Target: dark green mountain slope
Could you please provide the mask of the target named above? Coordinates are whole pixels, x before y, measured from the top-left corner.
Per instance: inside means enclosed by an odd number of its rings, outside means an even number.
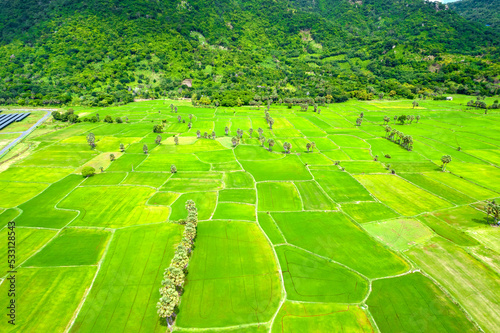
[[[449,7],[457,12],[462,16],[467,19],[478,23],[484,26],[488,26],[494,29],[498,32],[500,32],[500,0],[462,0],[460,1],[449,3]]]
[[[193,0],[172,1],[64,0],[2,0],[0,8],[0,104],[65,104],[106,105],[130,101],[133,97],[147,98],[165,96],[207,95],[228,105],[235,104],[238,97],[246,104],[257,95],[279,98],[296,97],[330,98],[339,102],[349,97],[365,99],[373,98],[382,93],[397,97],[410,97],[444,91],[488,95],[497,93],[499,35],[487,29],[468,22],[442,5],[428,4],[418,0],[391,1],[367,0],[354,2],[341,0],[290,1],[236,0],[209,1]]]

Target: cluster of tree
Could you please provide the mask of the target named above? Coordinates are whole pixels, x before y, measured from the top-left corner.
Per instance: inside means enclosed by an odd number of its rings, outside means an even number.
[[[408,121],[409,123],[407,124],[412,124],[412,123],[416,118],[416,123],[418,123],[421,118],[420,114],[416,116],[412,115],[402,115],[398,116],[396,115],[393,117],[394,123],[398,122],[402,125],[403,125]],[[388,116],[384,116],[384,124],[389,124],[390,120],[390,117]]]
[[[76,123],[81,122],[81,120],[78,115],[74,114],[74,110],[70,108],[64,113],[62,113],[58,111],[53,111],[51,114],[54,120],[65,122]]]
[[[165,319],[170,330],[176,315],[176,310],[180,302],[190,257],[193,250],[197,232],[198,215],[196,206],[193,200],[188,200],[185,206],[188,212],[188,216],[185,222],[185,226],[182,240],[178,245],[173,258],[169,267],[165,269],[160,292],[160,298],[157,304],[157,312],[160,317]]]
[[[412,136],[408,135],[406,135],[403,133],[395,129],[393,129],[389,126],[385,126],[385,130],[386,134],[385,137],[393,142],[397,143],[410,152],[413,148],[413,140]]]
[[[496,224],[500,225],[500,204],[496,203],[495,199],[491,201],[486,201],[486,208],[487,218],[489,218],[490,214],[493,218],[493,223]]]
[[[493,104],[489,106],[487,106],[486,102],[485,104],[484,97],[482,101],[479,95],[476,100],[471,100],[467,102],[467,106],[472,107],[480,108],[485,109],[498,109],[500,108],[499,101],[497,100],[495,100]]]
[[[439,95],[444,92],[491,96],[497,93],[499,35],[490,29],[470,23],[442,5],[417,0],[393,1],[380,0],[350,1],[275,1],[249,0],[239,6],[228,0],[217,1],[217,7],[202,0],[190,0],[185,9],[165,1],[99,0],[42,3],[37,0],[25,0],[0,7],[0,104],[109,106],[127,103],[136,98],[192,97],[196,105],[235,106],[252,104],[265,106],[267,99],[256,100],[255,95],[266,96],[277,102],[305,104],[296,100],[313,99],[317,103],[340,102],[353,98],[368,100],[376,97],[413,98],[421,94]]]

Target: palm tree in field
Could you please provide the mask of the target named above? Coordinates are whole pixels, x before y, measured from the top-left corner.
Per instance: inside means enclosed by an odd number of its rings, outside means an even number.
[[[146,144],[144,144],[143,149],[144,153],[147,154],[148,154],[148,148]]]
[[[307,143],[306,146],[307,152],[309,152],[312,145],[310,144],[312,143]]]
[[[395,124],[398,118],[398,116],[396,115],[392,118],[394,119],[394,122]]]
[[[193,114],[189,114],[189,116],[190,122],[192,120],[193,116]]]
[[[262,147],[264,147],[265,142],[266,138],[262,136],[260,136],[259,139],[260,142]]]
[[[399,144],[401,145],[403,137],[404,137],[404,133],[400,132],[398,132],[399,140]]]
[[[197,130],[196,134],[198,139],[200,139],[201,135],[201,131],[199,130]]]
[[[272,138],[268,140],[269,150],[270,151],[272,151],[272,147],[274,146],[275,142]]]
[[[419,107],[417,106],[419,105],[417,101],[414,100],[412,104],[413,106],[413,110],[415,107]]]
[[[254,128],[250,128],[249,131],[249,136],[252,137],[252,134],[254,130],[252,129]]]
[[[95,135],[93,133],[89,133],[86,138],[88,143],[92,149],[94,149],[96,145],[95,144]]]
[[[177,268],[173,267],[168,267],[165,272],[165,275],[177,286],[182,286],[184,282],[185,276],[185,275],[182,269]]]
[[[319,115],[321,113],[321,109],[318,109],[317,114]]]
[[[387,139],[388,134],[392,131],[392,128],[389,126],[385,126],[385,129],[386,135],[385,135]]]
[[[224,128],[225,134],[227,137],[229,133],[229,127],[225,126],[227,127]]]
[[[416,118],[417,121],[415,122],[418,123],[421,118],[420,115],[417,115]]]
[[[110,157],[110,161],[114,161],[115,159],[115,155],[114,154],[110,154],[109,157]]]
[[[413,148],[413,140],[412,136],[408,136],[407,141],[407,147],[408,151],[411,151]]]
[[[203,138],[204,137],[206,140],[208,137],[208,132],[204,132]]]
[[[215,131],[212,131],[211,136],[213,137],[211,138],[215,140],[216,136],[216,135]]]
[[[240,129],[238,129],[237,132],[237,136],[241,139],[243,135],[243,131]]]
[[[191,129],[192,127],[192,122],[189,122],[188,125],[188,129]]]
[[[179,115],[177,118],[179,123],[181,123],[182,119],[183,118]]]
[[[258,129],[259,136],[260,138],[263,134],[263,129],[261,128]]]
[[[384,115],[384,124],[388,124],[390,122],[390,118],[386,115],[385,117]]]
[[[170,104],[171,112],[175,111],[174,110],[174,105],[172,104]]]
[[[409,115],[408,117],[410,121],[410,125],[412,122],[415,118],[415,116],[413,115]]]
[[[161,135],[157,135],[156,140],[155,138],[155,143],[157,144],[161,144],[162,139]]]
[[[363,118],[364,116],[364,112],[361,112],[360,114],[360,118]]]
[[[265,111],[265,114],[266,122],[269,123],[270,115],[268,111]]]
[[[364,119],[360,117],[358,118],[357,118],[356,122],[356,126],[361,126],[363,120]]]
[[[452,161],[452,157],[449,155],[445,155],[443,156],[442,156],[441,160],[443,164],[442,169],[443,173],[446,169],[446,165]]]
[[[285,154],[288,153],[288,146],[291,145],[287,142],[284,142],[283,145],[284,151],[285,149]]]
[[[177,106],[174,106],[174,112],[177,113],[178,111]]]
[[[290,153],[292,148],[292,144],[290,143],[288,143],[287,148],[288,155]]]
[[[315,147],[316,149],[316,145],[315,142],[311,142],[311,151],[312,153]]]
[[[271,129],[272,131],[272,127],[274,123],[274,119],[273,118],[269,118],[270,131]]]
[[[489,215],[492,215],[494,224],[500,224],[500,205],[495,202],[495,200],[493,200],[490,202],[487,201],[486,209],[487,215],[487,220],[489,217]]]
[[[179,139],[177,135],[176,137],[175,135],[174,140],[175,145],[178,145],[179,143]]]
[[[177,169],[175,165],[171,165],[171,173],[176,173],[177,171]]]
[[[238,139],[237,137],[233,137],[231,140],[233,147],[237,147],[235,146],[237,145],[239,140]]]
[[[123,143],[122,144],[121,142],[119,147],[121,152],[124,152],[125,151],[125,147]]]

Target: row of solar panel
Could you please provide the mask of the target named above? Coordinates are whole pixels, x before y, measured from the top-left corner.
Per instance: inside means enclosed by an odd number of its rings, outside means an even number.
[[[21,121],[31,114],[29,113],[16,113],[14,114],[4,114],[0,115],[0,130],[6,127],[12,123],[17,121],[17,122]]]

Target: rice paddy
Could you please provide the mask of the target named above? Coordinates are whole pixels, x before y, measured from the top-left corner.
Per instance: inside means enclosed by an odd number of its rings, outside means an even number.
[[[7,162],[8,156],[0,158],[0,232],[6,240],[10,220],[16,223],[17,323],[15,329],[2,320],[0,332],[166,332],[166,321],[158,317],[156,308],[162,277],[183,234],[187,200],[193,200],[198,210],[197,234],[174,324],[175,332],[407,332],[499,332],[500,266],[499,228],[492,226],[493,217],[485,213],[486,201],[500,198],[499,113],[492,110],[486,115],[468,112],[457,102],[422,101],[420,109],[411,109],[411,101],[354,102],[321,106],[321,114],[273,104],[269,111],[275,122],[270,130],[261,107],[219,108],[192,107],[187,101],[144,101],[117,107],[88,109],[76,108],[74,112],[129,117],[126,123],[78,123],[49,131],[37,129],[21,144],[34,145],[27,153]],[[413,137],[414,146],[411,152],[385,137],[383,115],[390,116],[390,126]],[[398,125],[391,120],[403,112],[422,115],[418,123]],[[1,262],[0,294],[6,295],[9,287],[6,257]],[[165,121],[160,144],[152,127]],[[95,167],[95,175],[85,178],[80,174],[84,166]],[[86,138],[91,131],[96,137],[96,148],[90,148]],[[452,155],[452,160],[442,172],[441,156]],[[354,126],[360,112],[365,112],[362,126]],[[259,140],[259,127],[266,139],[263,146]],[[7,254],[6,242],[1,243],[0,252]],[[170,110],[170,102],[179,108],[177,114]],[[0,306],[7,308],[7,298],[1,298]],[[188,129],[189,114],[193,114],[192,127]],[[244,131],[233,145],[238,129]]]

